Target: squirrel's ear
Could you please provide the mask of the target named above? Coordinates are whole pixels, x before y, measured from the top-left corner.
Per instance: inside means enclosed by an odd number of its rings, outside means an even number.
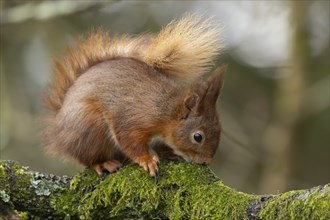
[[[199,101],[199,96],[195,93],[193,93],[191,94],[186,97],[185,96],[184,103],[185,107],[190,111],[192,111],[197,105]]]
[[[186,119],[189,115],[191,112],[196,110],[200,99],[197,93],[191,93],[184,97],[183,101],[183,105],[181,105],[180,110],[181,114],[181,119]]]
[[[224,80],[227,69],[227,65],[221,65],[221,66],[215,69],[212,73],[207,80],[207,88],[208,86],[207,92],[205,95],[205,99],[209,102],[215,104],[216,101],[224,84]]]

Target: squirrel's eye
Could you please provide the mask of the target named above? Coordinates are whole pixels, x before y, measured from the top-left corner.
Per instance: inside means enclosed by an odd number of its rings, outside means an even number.
[[[202,142],[203,138],[202,134],[198,132],[197,132],[195,133],[194,133],[193,137],[196,142],[198,143]]]

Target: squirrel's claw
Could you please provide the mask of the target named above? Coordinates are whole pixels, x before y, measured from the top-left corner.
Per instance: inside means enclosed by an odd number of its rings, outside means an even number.
[[[92,168],[97,172],[98,176],[101,176],[99,177],[103,176],[103,172],[102,168],[100,164],[96,164],[98,165],[93,165]]]
[[[104,169],[111,173],[115,171],[121,167],[122,165],[122,163],[116,160],[110,160],[103,163],[93,165],[92,168],[96,171],[99,176],[103,176],[103,171]]]
[[[145,171],[149,173],[150,175],[154,177],[158,175],[158,169],[159,159],[158,157],[154,155],[153,156],[147,155],[149,156],[145,157],[139,161],[138,162],[139,165],[143,167]]]

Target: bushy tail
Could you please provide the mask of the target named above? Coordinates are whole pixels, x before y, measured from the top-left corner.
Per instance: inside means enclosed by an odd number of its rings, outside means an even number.
[[[212,64],[212,61],[219,52],[221,48],[220,39],[220,29],[215,25],[211,19],[204,20],[200,17],[195,15],[189,15],[178,21],[174,21],[167,25],[155,38],[147,49],[145,59],[144,61],[151,66],[160,69],[171,77],[186,80],[191,80],[203,74],[208,67]]]
[[[100,29],[92,31],[88,37],[79,39],[76,48],[67,48],[67,57],[62,60],[54,60],[54,74],[52,82],[49,86],[49,93],[45,100],[48,108],[55,112],[60,109],[67,91],[77,78],[86,70],[92,66],[103,61],[109,60],[121,57],[130,57],[141,61],[165,74],[169,77],[181,80],[189,81],[201,76],[212,63],[212,61],[219,52],[221,48],[219,41],[220,37],[220,31],[210,18],[205,20],[196,15],[188,15],[177,21],[174,21],[169,24],[157,35],[142,35],[135,37],[121,36],[110,39],[107,33]]]

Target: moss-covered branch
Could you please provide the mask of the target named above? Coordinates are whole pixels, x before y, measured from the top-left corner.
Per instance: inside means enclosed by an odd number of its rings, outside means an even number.
[[[13,210],[18,210],[23,217],[39,216],[42,220],[46,217],[54,219],[115,219],[130,218],[187,219],[292,219],[330,219],[330,185],[321,186],[306,190],[291,191],[283,194],[260,196],[238,192],[226,186],[205,166],[180,162],[161,163],[160,168],[160,175],[156,178],[151,177],[139,167],[135,165],[129,165],[112,174],[100,179],[94,171],[87,169],[72,178],[62,177],[34,172],[11,161],[0,161],[0,219],[13,214]]]

